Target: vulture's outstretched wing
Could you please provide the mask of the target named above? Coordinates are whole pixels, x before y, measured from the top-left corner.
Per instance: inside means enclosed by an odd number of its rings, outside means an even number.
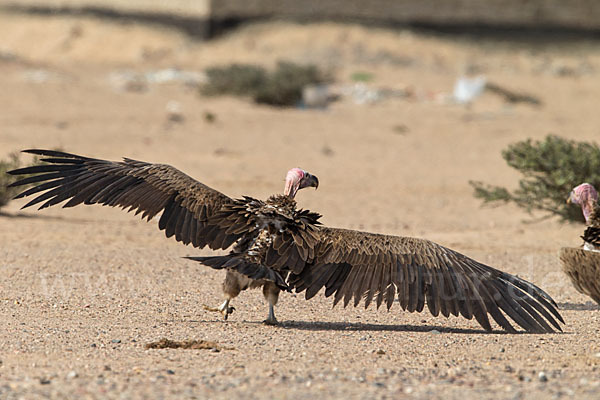
[[[320,228],[314,258],[307,257],[301,272],[292,273],[288,279],[289,286],[299,292],[306,290],[306,299],[311,298],[324,286],[326,296],[334,295],[334,305],[343,299],[345,307],[352,299],[355,307],[364,299],[366,308],[374,299],[378,307],[385,302],[389,310],[397,294],[402,309],[412,312],[424,310],[425,303],[433,315],[461,315],[468,319],[474,317],[485,330],[491,330],[488,314],[504,329],[510,332],[516,332],[504,314],[528,332],[552,332],[554,328],[561,330],[557,321],[564,322],[556,308],[556,304],[543,290],[524,280],[482,264],[459,253],[427,240],[392,236],[332,228]]]
[[[165,231],[167,237],[175,236],[178,241],[201,248],[207,245],[213,249],[226,249],[246,232],[226,233],[227,229],[217,226],[219,221],[211,222],[223,205],[233,202],[229,197],[193,179],[175,168],[168,165],[150,163],[128,159],[118,162],[89,158],[62,152],[46,150],[25,150],[24,152],[49,157],[42,159],[46,164],[18,169],[8,172],[14,175],[27,175],[34,174],[12,184],[11,186],[35,185],[15,197],[19,198],[36,195],[24,208],[41,203],[40,209],[48,207],[68,200],[63,207],[70,207],[80,204],[99,204],[119,207],[140,213],[149,220],[162,211],[162,215],[159,221],[159,228]]]

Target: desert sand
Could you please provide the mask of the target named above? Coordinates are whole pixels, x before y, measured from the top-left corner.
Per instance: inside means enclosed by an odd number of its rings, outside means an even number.
[[[600,46],[589,40],[476,38],[360,27],[356,25],[272,23],[249,25],[209,42],[199,42],[174,30],[88,18],[27,16],[0,14],[0,157],[24,148],[59,148],[74,153],[115,160],[125,157],[170,164],[229,196],[250,195],[261,199],[282,190],[286,170],[297,165],[320,177],[320,189],[299,192],[299,206],[320,212],[326,225],[430,239],[538,284],[556,300],[566,323],[561,334],[486,334],[475,321],[403,312],[396,302],[391,310],[335,307],[322,294],[307,302],[302,295],[282,295],[276,313],[282,325],[274,327],[262,325],[268,309],[260,291],[246,291],[232,303],[237,308],[228,321],[202,308],[220,304],[223,272],[210,270],[182,257],[210,253],[165,238],[153,219],[149,224],[123,211],[95,206],[20,211],[24,200],[10,202],[0,216],[0,399],[67,398],[307,398],[438,398],[449,399],[594,398],[600,393],[599,311],[594,302],[576,292],[560,269],[558,250],[563,246],[578,246],[583,226],[550,219],[539,222],[515,206],[481,207],[467,181],[476,179],[515,188],[520,175],[506,165],[499,152],[509,144],[530,137],[538,140],[551,133],[579,140],[599,140]],[[280,59],[317,64],[331,71],[339,84],[351,84],[351,73],[371,72],[371,87],[410,89],[412,96],[359,105],[347,97],[322,110],[273,108],[230,97],[206,98],[184,82],[148,82],[138,91],[125,90],[117,80],[126,71],[145,73],[170,68],[198,72],[211,65],[246,62],[272,66]],[[543,105],[509,104],[495,94],[485,93],[468,106],[447,103],[456,78],[467,72],[483,75],[500,86],[537,95]],[[146,349],[146,344],[162,339],[215,341],[220,349]],[[176,101],[181,121],[168,118]]]

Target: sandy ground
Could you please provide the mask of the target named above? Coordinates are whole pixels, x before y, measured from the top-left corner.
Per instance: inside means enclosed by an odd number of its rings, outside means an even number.
[[[28,147],[55,148],[113,160],[124,156],[173,165],[230,196],[250,195],[263,198],[282,189],[285,170],[298,165],[319,176],[320,190],[300,192],[299,205],[322,213],[326,225],[429,238],[540,285],[558,302],[566,322],[563,334],[485,334],[474,321],[402,312],[397,304],[390,310],[331,308],[331,301],[319,295],[308,303],[299,295],[282,296],[277,312],[281,327],[262,326],[267,310],[260,291],[244,292],[234,303],[236,310],[227,323],[201,307],[220,303],[223,273],[203,268],[181,256],[211,253],[167,240],[154,221],[148,224],[118,210],[95,207],[18,211],[23,201],[12,202],[0,216],[0,398],[476,398],[592,398],[600,392],[599,316],[597,307],[575,291],[560,270],[557,253],[561,246],[577,246],[582,227],[549,220],[530,224],[531,217],[515,207],[481,208],[467,182],[471,179],[515,187],[519,175],[504,164],[499,152],[510,142],[553,133],[580,140],[597,140],[600,135],[600,48],[596,42],[538,42],[446,37],[331,24],[301,25],[278,23],[250,26],[208,43],[198,43],[175,31],[95,20],[0,15],[0,156]],[[143,92],[120,90],[109,77],[126,70],[145,72],[171,67],[200,72],[205,66],[240,61],[272,65],[279,59],[319,63],[333,72],[339,82],[350,82],[351,73],[363,70],[374,74],[373,86],[414,89],[414,99],[391,99],[372,105],[358,105],[347,99],[324,110],[274,109],[231,98],[205,98],[181,83],[149,84]],[[503,87],[530,92],[543,100],[543,106],[509,105],[493,94],[484,94],[470,108],[438,101],[464,71],[477,71]],[[223,350],[146,349],[145,344],[162,339],[216,341]],[[166,107],[171,100],[180,103],[184,122],[169,122]],[[207,111],[217,116],[212,124],[203,117]]]

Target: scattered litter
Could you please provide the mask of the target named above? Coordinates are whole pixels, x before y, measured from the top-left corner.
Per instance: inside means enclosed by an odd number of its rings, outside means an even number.
[[[452,96],[453,100],[457,103],[462,104],[469,104],[474,100],[481,95],[486,87],[487,82],[486,78],[482,76],[479,76],[474,78],[460,77],[455,83]]]
[[[45,69],[30,69],[23,72],[23,78],[25,81],[40,84],[45,83],[49,81],[56,80],[59,78],[58,74],[53,73]]]
[[[380,88],[369,85],[364,82],[360,81],[349,85],[310,85],[303,88],[302,95],[302,105],[308,108],[324,108],[330,103],[341,98],[348,98],[356,104],[360,105],[373,104],[391,98],[409,98],[414,97],[414,91],[410,88],[403,88],[399,89],[393,88]]]
[[[131,71],[119,71],[115,72],[111,72],[109,76],[109,82],[115,89],[123,91],[138,92],[143,92],[147,90],[148,86],[146,81],[143,76],[135,72]]]
[[[332,95],[331,91],[327,85],[307,85],[302,90],[302,103],[305,107],[310,108],[323,108],[327,107],[328,103],[334,100],[336,96]]]
[[[503,97],[507,102],[512,103],[527,103],[538,106],[542,105],[542,103],[539,99],[532,95],[524,93],[518,93],[504,88],[494,83],[488,82],[485,88],[489,92],[497,94]]]
[[[181,83],[187,86],[193,87],[197,87],[206,81],[205,74],[198,72],[181,70],[174,68],[169,68],[160,70],[141,73],[129,70],[118,71],[114,71],[109,74],[109,81],[113,87],[119,90],[138,92],[146,91],[151,84]]]
[[[495,83],[490,82],[483,76],[479,76],[474,78],[461,77],[456,81],[451,98],[453,102],[460,104],[470,104],[485,91],[501,96],[507,103],[527,103],[538,106],[542,104],[541,100],[530,94],[513,91],[505,88]]]
[[[363,82],[358,82],[349,86],[345,86],[341,88],[340,93],[345,97],[351,97],[355,104],[371,104],[375,103],[383,99],[382,91],[376,88],[370,87]]]
[[[175,82],[176,83],[180,82],[188,86],[196,87],[202,83],[205,83],[207,79],[205,74],[198,72],[181,70],[174,68],[165,69],[151,72],[148,72],[144,75],[146,80],[150,83],[162,84]]]
[[[173,341],[162,337],[159,341],[146,344],[145,349],[163,349],[168,348],[175,349],[179,348],[184,349],[206,349],[218,352],[222,350],[236,350],[233,348],[220,346],[218,343],[210,341],[200,340]]]

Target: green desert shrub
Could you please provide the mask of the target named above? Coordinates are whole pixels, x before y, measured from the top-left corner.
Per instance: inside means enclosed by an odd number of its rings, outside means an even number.
[[[18,177],[7,174],[6,172],[20,167],[19,153],[11,153],[7,159],[0,160],[0,207],[4,206],[23,188],[9,188],[8,186],[12,183],[19,179]]]
[[[224,67],[213,67],[209,68],[205,71],[208,79],[208,82],[200,88],[202,94],[211,96],[218,95],[251,96],[262,86],[267,82],[267,73],[265,69],[259,66],[238,64],[232,64]]]
[[[11,184],[28,176],[16,176],[8,174],[7,171],[27,166],[21,162],[19,152],[15,152],[8,155],[7,159],[0,160],[0,208],[6,205],[15,196],[26,188],[26,186],[12,187],[7,187]],[[36,156],[28,166],[37,165],[41,163],[40,159]]]
[[[302,97],[302,89],[308,85],[324,83],[330,81],[329,77],[314,65],[302,65],[289,62],[279,62],[274,71],[268,71],[261,67],[252,65],[234,64],[222,67],[213,67],[206,70],[208,82],[200,88],[203,95],[225,95],[246,96],[252,98],[255,102],[277,106],[293,106],[298,104]]]
[[[596,187],[600,187],[600,147],[595,143],[579,142],[562,138],[558,136],[550,135],[541,141],[533,141],[529,139],[512,144],[502,151],[502,156],[511,167],[519,171],[523,176],[517,189],[511,191],[506,188],[492,185],[478,181],[471,181],[475,197],[482,199],[485,204],[498,205],[504,203],[513,203],[531,213],[535,211],[542,211],[547,217],[558,216],[564,221],[583,221],[582,213],[578,206],[566,204],[566,200],[572,188],[581,183],[586,182],[590,183]]]

